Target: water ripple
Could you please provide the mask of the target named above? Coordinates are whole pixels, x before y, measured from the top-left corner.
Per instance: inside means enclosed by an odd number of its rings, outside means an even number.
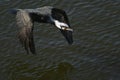
[[[14,80],[37,80],[41,79],[42,80],[46,80],[50,79],[53,80],[57,80],[58,78],[62,80],[80,80],[78,79],[85,80],[119,80],[120,78],[119,66],[120,58],[119,60],[120,54],[119,56],[120,50],[119,51],[120,43],[120,28],[119,30],[120,22],[120,10],[119,12],[120,4],[119,6],[120,2],[119,0],[84,0],[70,0],[72,1],[64,0],[56,0],[52,1],[48,0],[27,0],[29,1],[23,0],[4,0],[0,1],[0,16],[0,23],[0,32],[1,30],[0,37],[0,71],[1,69],[0,75],[1,73],[0,79],[3,80],[9,80],[7,79]],[[74,30],[73,37],[74,35],[74,41],[73,45],[68,45],[64,38],[60,33],[55,27],[48,24],[35,24],[34,36],[35,40],[36,48],[38,54],[36,55],[27,55],[24,50],[19,43],[16,36],[17,30],[16,24],[15,21],[15,16],[12,15],[8,13],[8,10],[12,8],[35,8],[43,6],[47,6],[46,5],[58,7],[65,10],[68,15],[70,22],[71,25]]]

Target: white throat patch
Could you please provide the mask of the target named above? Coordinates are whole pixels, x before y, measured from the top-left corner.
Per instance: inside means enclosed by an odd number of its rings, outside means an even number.
[[[69,25],[63,22],[61,22],[57,20],[54,19],[50,16],[51,21],[55,23],[56,27],[60,29],[65,30],[73,31],[74,30],[70,28]]]
[[[60,22],[58,20],[54,20],[56,27],[59,27],[57,28],[62,29],[62,26],[69,27],[66,23]]]

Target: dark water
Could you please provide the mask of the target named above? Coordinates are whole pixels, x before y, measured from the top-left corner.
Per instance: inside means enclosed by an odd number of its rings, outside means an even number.
[[[120,80],[120,0],[0,0],[0,80]],[[58,30],[54,26],[47,24],[35,24],[34,35],[37,53],[39,53],[36,55],[31,55],[33,54],[27,55],[26,53],[19,43],[19,42],[16,36],[17,30],[17,28],[15,22],[15,16],[12,15],[8,13],[8,10],[12,8],[34,8],[43,6],[47,6],[46,5],[57,7],[66,10],[67,13],[70,20],[71,25],[74,30],[74,44],[70,46],[67,43],[64,38]]]

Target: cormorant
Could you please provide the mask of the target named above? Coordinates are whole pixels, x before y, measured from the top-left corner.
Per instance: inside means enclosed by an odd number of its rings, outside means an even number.
[[[20,29],[19,30],[18,36],[20,41],[24,47],[28,54],[31,50],[31,53],[36,54],[35,45],[34,46],[33,32],[34,22],[45,23],[49,23],[55,25],[61,32],[66,39],[69,44],[72,44],[73,43],[73,39],[72,35],[73,29],[70,28],[70,26],[68,18],[66,12],[64,10],[56,8],[49,6],[44,6],[44,7],[33,9],[14,9],[10,11],[14,14],[16,14],[17,25]]]

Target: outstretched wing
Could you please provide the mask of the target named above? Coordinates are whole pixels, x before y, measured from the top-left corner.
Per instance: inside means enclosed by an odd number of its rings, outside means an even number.
[[[64,30],[60,29],[61,32],[68,42],[70,44],[74,43],[73,42],[72,31]]]
[[[19,30],[18,36],[20,41],[27,52],[28,53],[31,51],[34,55],[36,52],[35,51],[35,47],[33,37],[33,24],[32,20],[29,15],[29,13],[24,10],[19,10],[17,13],[16,17],[17,21],[17,24],[20,29]]]
[[[72,32],[73,32],[72,29],[70,27],[69,21],[66,12],[64,10],[58,9],[57,8],[54,8],[52,9],[52,16],[54,19],[59,20],[60,22],[63,22],[66,23],[69,27],[63,26],[63,27],[65,27],[64,31],[63,29],[60,29],[61,32],[65,38],[65,37],[69,44],[72,44],[73,43],[73,36],[72,36]],[[62,26],[61,27],[62,27]]]

